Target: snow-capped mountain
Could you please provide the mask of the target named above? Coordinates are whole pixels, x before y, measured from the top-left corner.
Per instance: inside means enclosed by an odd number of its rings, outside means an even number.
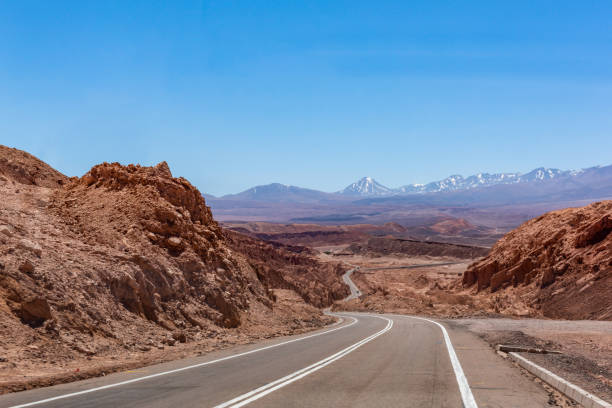
[[[612,175],[612,166],[596,167],[575,171],[541,167],[524,174],[518,173],[481,173],[465,177],[458,175],[452,175],[444,179],[424,184],[411,184],[396,188],[388,188],[370,177],[365,177],[338,192],[332,193],[276,183],[254,187],[240,193],[218,197],[208,196],[206,200],[217,208],[234,208],[237,202],[305,203],[309,204],[318,203],[327,205],[333,202],[351,201],[365,199],[385,199],[395,196],[401,199],[420,198],[415,196],[427,193],[446,193],[461,194],[466,191],[476,194],[476,190],[495,188],[494,193],[501,197],[504,191],[510,191],[506,196],[515,198],[520,190],[538,192],[545,188],[562,191],[580,184],[589,184],[593,180],[608,180]],[[607,184],[603,183],[600,187],[591,187],[609,197],[612,193]],[[576,198],[581,195],[575,192]],[[534,185],[538,186],[535,190]]]
[[[364,177],[356,182],[348,186],[343,190],[338,193],[345,195],[358,196],[365,196],[369,197],[376,196],[384,196],[389,195],[394,193],[395,191],[379,183],[371,177]]]
[[[519,182],[526,182],[547,180],[561,177],[571,175],[575,175],[577,172],[559,170],[560,169],[545,168],[542,167],[535,169],[530,172],[519,177]]]
[[[542,181],[577,174],[577,172],[567,171],[556,169],[542,167],[525,174],[515,173],[481,173],[464,178],[462,175],[452,175],[442,180],[433,182],[426,184],[412,184],[403,186],[395,190],[399,194],[421,193],[444,192],[464,190],[501,184],[509,184]]]
[[[439,181],[431,182],[427,184],[414,184],[403,186],[397,189],[397,193],[426,193],[433,192],[454,191],[498,184],[507,184],[517,182],[520,176],[518,173],[498,173],[494,174],[484,173],[470,176],[466,178],[460,175],[453,175]]]
[[[256,220],[287,223],[298,222],[329,224],[375,223],[414,220],[414,205],[418,206],[424,217],[436,217],[452,208],[460,212],[478,209],[471,213],[475,217],[483,214],[492,214],[488,211],[483,212],[477,208],[499,208],[499,214],[514,214],[502,222],[504,226],[509,222],[514,222],[524,215],[534,216],[545,209],[554,209],[577,202],[609,200],[612,195],[612,165],[594,167],[576,171],[563,171],[554,169],[538,168],[524,174],[516,173],[482,173],[467,177],[453,176],[427,184],[412,184],[399,189],[390,189],[371,179],[365,178],[336,193],[330,193],[279,184],[254,187],[241,193],[220,197],[207,197],[207,202],[217,218],[224,220]],[[485,219],[489,222],[489,215]]]

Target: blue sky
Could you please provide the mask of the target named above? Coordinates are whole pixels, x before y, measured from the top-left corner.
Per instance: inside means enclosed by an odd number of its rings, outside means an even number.
[[[185,176],[203,191],[219,195],[239,191],[255,185],[278,182],[331,191],[337,190],[367,174],[390,186],[432,181],[456,173],[466,175],[482,171],[527,171],[537,166],[575,168],[612,163],[612,1],[594,1],[274,1],[17,1],[0,2],[0,143],[29,151],[69,175],[82,175],[93,165],[106,160],[149,165],[166,159],[176,176]]]

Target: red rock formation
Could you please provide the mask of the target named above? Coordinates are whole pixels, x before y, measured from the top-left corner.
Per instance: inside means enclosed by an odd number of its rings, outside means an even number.
[[[612,319],[612,313],[612,200],[592,204],[582,208],[572,208],[548,213],[525,223],[502,238],[493,248],[486,258],[471,265],[463,276],[463,286],[475,285],[478,291],[498,292],[510,288],[517,288],[515,292],[527,306],[539,310],[544,316],[578,319]]]
[[[224,243],[221,231],[199,191],[185,179],[173,178],[165,161],[154,167],[143,167],[134,165],[122,166],[118,163],[98,165],[80,179],[74,181],[55,194],[52,209],[71,225],[71,229],[90,244],[112,247],[125,255],[119,268],[101,271],[100,276],[114,297],[129,310],[165,327],[174,329],[175,321],[181,315],[175,309],[178,303],[192,304],[198,312],[198,317],[212,320],[229,328],[240,325],[240,315],[248,306],[247,284],[251,284],[254,297],[265,298],[266,290],[250,269],[244,267],[245,260],[231,254]]]
[[[26,153],[4,148],[0,153],[0,171],[0,346],[13,363],[26,365],[33,360],[40,368],[50,361],[71,361],[80,356],[108,356],[150,350],[152,345],[160,349],[177,341],[189,343],[214,339],[228,328],[236,328],[235,334],[255,338],[321,325],[326,321],[318,310],[304,303],[297,305],[288,290],[279,298],[274,289],[291,289],[312,305],[324,306],[347,293],[336,267],[317,263],[308,253],[298,254],[251,239],[228,238],[215,221],[200,192],[185,179],[173,177],[166,163],[151,167],[105,163],[94,167],[84,177],[68,179]],[[26,345],[42,346],[36,356],[21,352]],[[278,306],[288,300],[293,307]],[[14,167],[16,155],[23,159]]]

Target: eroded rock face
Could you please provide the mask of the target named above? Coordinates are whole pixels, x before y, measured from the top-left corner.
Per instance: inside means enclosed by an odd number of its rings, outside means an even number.
[[[200,192],[185,179],[173,177],[166,162],[153,167],[104,163],[94,167],[81,178],[73,178],[60,188],[53,190],[30,189],[31,205],[21,198],[21,190],[6,186],[16,200],[13,219],[21,220],[19,225],[1,217],[0,249],[8,252],[6,278],[0,285],[0,299],[5,292],[9,308],[14,315],[32,324],[40,324],[54,315],[60,327],[97,332],[112,332],[111,322],[136,317],[168,330],[215,325],[227,328],[240,327],[250,316],[252,305],[257,310],[273,310],[274,300],[271,288],[294,289],[311,305],[326,306],[345,295],[346,288],[341,282],[339,269],[319,263],[310,255],[294,253],[250,238],[228,238],[214,220]],[[38,300],[30,304],[22,301],[30,299],[48,299],[46,307]],[[21,213],[26,207],[30,213],[26,218]]]
[[[592,204],[582,208],[572,208],[548,213],[527,222],[501,239],[486,258],[471,265],[463,276],[463,286],[476,285],[477,290],[495,292],[513,289],[531,307],[540,310],[543,315],[554,317],[612,319],[612,233],[612,200]]]
[[[128,310],[162,325],[182,317],[173,306],[176,302],[193,303],[201,316],[226,327],[240,326],[241,315],[246,309],[251,295],[266,297],[266,289],[243,259],[231,253],[225,244],[221,229],[215,221],[201,194],[187,180],[173,177],[166,163],[162,162],[154,167],[103,163],[94,167],[83,177],[70,183],[54,196],[53,209],[71,224],[74,231],[84,237],[87,242],[113,247],[126,255],[116,270],[107,269],[100,275],[115,298]],[[246,290],[249,283],[252,291]]]
[[[14,156],[4,157],[0,148],[0,314],[0,347],[11,360],[23,368],[55,366],[90,356],[122,357],[118,360],[135,359],[138,352],[150,353],[169,347],[205,347],[272,336],[323,325],[327,320],[312,304],[327,304],[344,290],[337,273],[322,277],[327,270],[307,255],[295,254],[277,246],[271,253],[267,244],[249,244],[230,241],[216,222],[199,191],[185,179],[173,177],[166,163],[151,167],[102,163],[84,176],[53,184],[53,188],[44,187],[38,178],[21,180],[24,174],[39,174],[24,161],[23,171],[9,172],[1,166]],[[302,300],[291,290],[277,289],[292,285],[301,291]],[[28,346],[37,347],[36,352],[22,352]],[[50,168],[34,158],[34,166]],[[307,284],[320,278],[323,283]],[[16,151],[24,158],[28,153]]]

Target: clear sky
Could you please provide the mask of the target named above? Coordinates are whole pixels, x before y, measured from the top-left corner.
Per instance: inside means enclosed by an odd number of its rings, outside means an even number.
[[[535,167],[578,168],[612,163],[612,3],[608,1],[432,1],[228,1],[5,1],[0,2],[0,143],[27,150],[69,175],[82,175],[93,165],[105,160],[148,165],[167,160],[174,174],[186,177],[204,192],[220,195],[275,181],[333,192],[368,174],[389,187],[431,181],[456,173],[467,175],[482,171],[527,171]]]

